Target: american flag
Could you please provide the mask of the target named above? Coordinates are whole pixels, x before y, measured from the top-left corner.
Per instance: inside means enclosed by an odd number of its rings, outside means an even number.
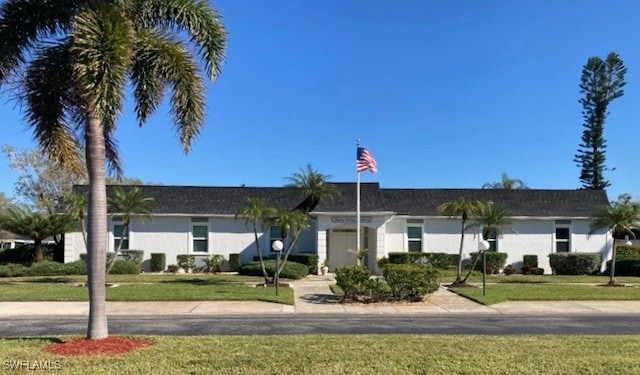
[[[375,160],[373,156],[367,149],[362,147],[357,147],[357,159],[356,166],[357,172],[360,172],[368,170],[374,173],[378,172],[377,171],[377,165]]]

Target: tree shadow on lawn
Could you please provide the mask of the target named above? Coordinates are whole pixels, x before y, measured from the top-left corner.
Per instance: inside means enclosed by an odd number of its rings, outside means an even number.
[[[37,337],[4,337],[0,338],[0,340],[9,341],[47,341],[51,343],[62,343],[65,341],[61,339],[56,337],[39,337],[35,336]]]
[[[35,283],[45,283],[49,284],[54,283],[64,284],[82,282],[83,280],[86,281],[86,276],[84,279],[78,278],[71,278],[64,276],[59,277],[40,277],[32,279],[18,280],[0,281],[0,285],[26,284]]]
[[[497,284],[554,284],[547,281],[539,280],[506,280],[502,281],[496,281]]]
[[[179,284],[202,285],[221,285],[228,284],[226,285],[241,284],[245,284],[247,281],[233,281],[213,279],[195,278],[188,278],[190,279],[167,280],[157,281],[157,283],[174,284]]]

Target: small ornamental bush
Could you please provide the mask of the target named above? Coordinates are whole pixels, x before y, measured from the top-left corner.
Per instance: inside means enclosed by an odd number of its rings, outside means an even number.
[[[115,255],[115,252],[107,252],[106,258],[106,262],[107,266],[111,261]],[[85,253],[81,253],[80,256],[80,260],[85,261],[86,263],[87,254]]]
[[[307,253],[298,253],[289,255],[288,260],[294,262],[306,265],[308,267],[311,274],[318,274],[318,267],[319,257],[317,254]]]
[[[237,272],[240,266],[240,254],[236,253],[231,253],[233,254],[229,254],[229,259],[228,264],[229,262],[230,271],[235,272]]]
[[[532,273],[532,269],[533,269],[530,265],[524,264],[521,269],[521,273],[524,275],[530,275]]]
[[[551,268],[554,274],[563,275],[579,275],[592,274],[597,272],[601,264],[601,253],[553,253],[549,255]]]
[[[166,254],[164,253],[151,253],[150,267],[152,272],[161,272],[165,270],[166,266]]]
[[[636,246],[618,245],[617,244],[616,251],[616,259],[640,259],[640,247]]]
[[[492,274],[497,273],[505,266],[507,258],[507,253],[496,252],[490,251],[486,251],[486,263],[487,261],[486,270],[487,274]],[[475,269],[482,272],[482,263],[483,261],[481,256],[478,261]],[[475,259],[479,252],[471,252],[471,259]]]
[[[193,270],[195,263],[195,256],[193,255],[187,254],[183,254],[181,255],[177,255],[177,265],[181,268],[187,272],[190,270]]]
[[[140,274],[140,266],[134,262],[121,260],[116,260],[109,274],[127,275],[134,274]]]
[[[538,256],[536,255],[524,255],[523,258],[523,266],[525,265],[529,266],[529,269],[538,267]]]
[[[168,271],[175,274],[180,268],[178,265],[172,264],[167,267],[167,269]]]
[[[508,265],[504,268],[503,273],[506,275],[511,275],[515,273],[515,269],[512,264]]]
[[[301,279],[309,274],[309,268],[305,265],[294,262],[287,261],[284,266],[280,274],[280,278],[293,279]],[[260,262],[250,262],[240,266],[237,274],[251,276],[263,276]],[[269,276],[273,278],[275,271],[275,260],[265,260],[265,267]]]
[[[130,261],[135,263],[139,266],[142,264],[144,256],[144,251],[142,250],[136,250],[128,249],[126,250],[121,250],[120,252],[120,256],[123,260]]]
[[[420,300],[426,295],[433,292],[439,288],[439,274],[437,269],[428,265],[406,264],[397,265],[391,264],[384,269],[383,276],[396,300],[405,300],[416,301]]]
[[[356,296],[369,294],[369,279],[371,275],[368,269],[355,265],[352,266],[346,265],[337,267],[335,273],[336,283],[343,291],[346,298],[354,299],[358,297]]]
[[[213,254],[204,259],[204,262],[206,266],[206,270],[205,270],[207,273],[212,272],[214,273],[221,272],[222,266],[225,260],[224,256],[220,254]]]
[[[34,262],[35,256],[35,246],[32,244],[27,244],[23,245],[20,245],[12,249],[0,250],[0,264],[20,264],[25,266],[29,266]],[[55,247],[54,245],[47,245],[43,244],[42,246],[43,256],[45,261],[52,261],[53,259]]]
[[[416,252],[392,252],[388,254],[389,258],[389,263],[396,264],[429,264],[436,268],[445,269],[450,266],[454,266],[458,264],[459,254],[438,253],[428,252],[424,253]]]
[[[544,275],[544,268],[536,267],[531,269],[531,274],[536,275]]]

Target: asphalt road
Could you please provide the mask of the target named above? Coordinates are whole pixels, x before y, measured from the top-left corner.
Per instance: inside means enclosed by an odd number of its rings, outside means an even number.
[[[357,315],[333,314],[310,315],[226,316],[113,316],[109,317],[110,334],[181,335],[272,335],[295,334],[464,334],[491,335],[552,334],[569,334],[573,335],[592,334],[640,334],[640,315],[512,315],[457,315],[437,316]],[[59,317],[32,317],[6,318],[0,321],[0,337],[59,335],[73,334],[82,335],[86,333],[87,317]]]

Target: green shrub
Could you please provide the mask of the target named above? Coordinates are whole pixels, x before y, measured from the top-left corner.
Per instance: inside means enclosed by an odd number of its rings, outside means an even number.
[[[176,273],[180,268],[178,265],[172,264],[167,267],[167,270],[172,273]]]
[[[533,269],[530,265],[526,264],[524,264],[521,269],[521,273],[524,275],[530,275],[532,273],[532,269]]]
[[[601,264],[601,253],[554,253],[549,255],[551,268],[554,274],[563,275],[577,275],[592,274],[598,271]]]
[[[617,245],[616,248],[616,259],[640,259],[640,247],[638,246]]]
[[[35,254],[35,246],[32,244],[24,244],[12,249],[0,250],[0,265],[5,264],[20,264],[25,266],[29,266],[34,262]],[[42,245],[43,256],[45,261],[52,261],[54,256],[55,245],[47,245]]]
[[[109,264],[115,255],[115,252],[107,252],[107,256],[106,263]],[[86,261],[87,254],[85,253],[81,253],[80,256],[80,260]]]
[[[280,278],[295,279],[301,279],[309,274],[309,268],[305,265],[294,262],[287,261],[280,274]],[[241,265],[238,270],[239,275],[258,276],[263,276],[262,270],[260,262],[252,262]],[[275,270],[275,260],[265,260],[265,267],[269,276],[273,277]]]
[[[221,272],[222,264],[224,263],[225,259],[223,255],[219,254],[213,254],[204,259],[204,262],[206,266],[206,272],[212,272],[214,273]]]
[[[364,294],[368,294],[370,285],[369,280],[371,275],[368,269],[361,266],[353,265],[338,266],[335,273],[336,283],[344,292],[346,298],[355,298],[360,295]]]
[[[544,268],[536,267],[531,269],[531,274],[536,275],[544,275]]]
[[[144,251],[142,250],[136,250],[129,249],[125,250],[121,250],[120,252],[120,256],[122,257],[122,260],[130,261],[136,263],[139,267],[142,263],[144,258]]]
[[[515,273],[515,269],[514,269],[513,265],[509,264],[504,268],[503,273],[506,275],[511,275]]]
[[[129,275],[127,274],[140,274],[140,269],[139,265],[133,262],[129,261],[120,260],[116,260],[109,274]]]
[[[195,256],[190,254],[180,254],[182,255],[177,255],[177,265],[181,268],[187,272],[194,269],[195,261]]]
[[[376,302],[383,301],[387,300],[387,295],[391,294],[391,290],[389,286],[383,279],[379,278],[369,278],[365,284],[366,291],[369,295],[369,297],[372,302]]]
[[[459,256],[458,254],[439,253],[431,252],[419,253],[421,252],[392,252],[388,254],[389,258],[389,263],[394,264],[429,264],[436,268],[445,269],[450,266],[458,264]]]
[[[383,269],[385,267],[389,264],[390,264],[389,258],[385,257],[377,259],[376,263],[379,269]]]
[[[237,272],[240,266],[240,254],[236,253],[231,253],[233,254],[229,254],[229,262],[230,271],[235,272]]]
[[[21,264],[7,264],[5,265],[0,265],[0,277],[18,277],[27,276],[28,267]]]
[[[319,257],[317,254],[307,253],[298,253],[289,255],[288,260],[294,262],[306,265],[308,267],[311,274],[318,274],[318,267]]]
[[[538,256],[536,255],[524,255],[523,258],[523,266],[526,265],[530,267],[531,268],[537,268],[538,266]]]
[[[79,260],[67,264],[55,262],[45,261],[33,264],[31,267],[27,268],[25,276],[55,276],[78,275],[87,275],[87,269],[86,262]]]
[[[437,269],[429,265],[405,264],[391,264],[384,268],[383,275],[395,299],[415,301],[420,300],[426,295],[433,292],[439,288],[439,274]]]
[[[616,258],[615,276],[640,276],[640,258],[634,258],[620,259]],[[607,269],[605,272],[606,275],[610,275],[611,270],[611,261],[607,261]]]
[[[166,266],[166,254],[164,253],[151,253],[150,266],[152,272],[161,272],[165,270]]]
[[[507,253],[496,252],[492,251],[486,251],[486,273],[491,274],[498,273],[500,269],[504,268],[507,258]],[[481,256],[476,265],[475,270],[482,271],[482,258]],[[475,259],[479,252],[470,252],[471,259]]]

